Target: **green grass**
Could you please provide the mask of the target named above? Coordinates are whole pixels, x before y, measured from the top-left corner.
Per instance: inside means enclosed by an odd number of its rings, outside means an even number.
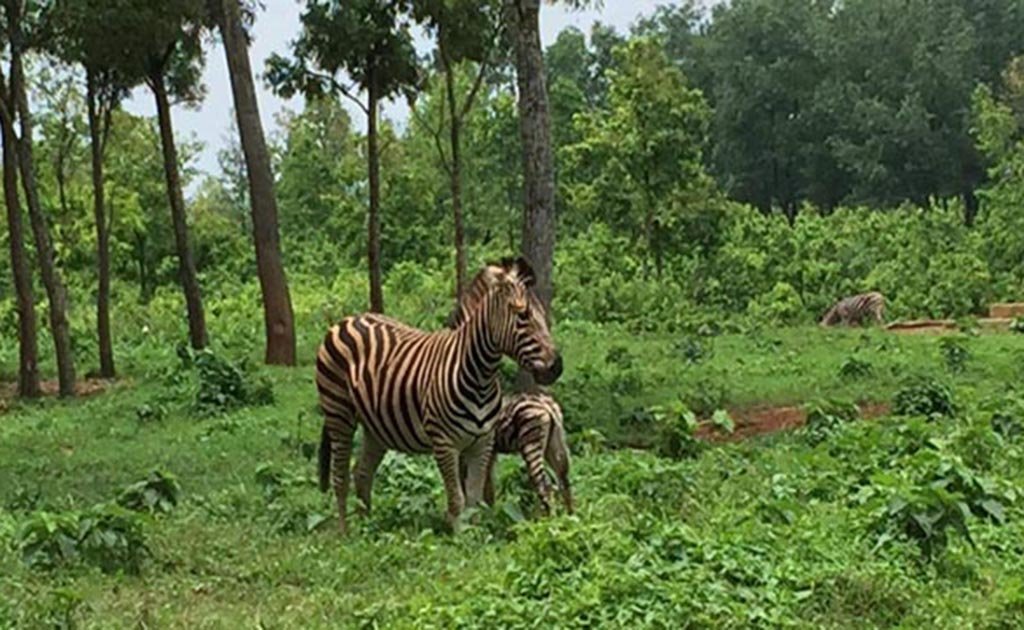
[[[1024,442],[998,438],[990,430],[984,401],[1004,398],[1020,383],[1024,336],[983,336],[967,341],[972,356],[962,374],[947,373],[936,338],[802,328],[713,338],[713,357],[691,366],[677,346],[682,335],[630,336],[614,329],[566,324],[558,333],[568,365],[558,391],[573,431],[597,428],[616,444],[650,435],[650,429],[622,423],[624,412],[670,401],[704,378],[722,385],[727,406],[800,403],[823,396],[887,401],[907,374],[933,374],[954,385],[961,410],[955,418],[931,422],[898,418],[852,423],[815,447],[798,431],[740,444],[709,447],[696,459],[674,461],[631,449],[585,452],[574,434],[573,478],[579,501],[578,515],[519,521],[517,509],[529,510],[532,498],[516,458],[502,459],[499,503],[458,537],[444,533],[441,483],[430,459],[389,455],[377,483],[373,515],[352,518],[353,536],[340,540],[331,521],[310,532],[304,526],[310,516],[332,516],[332,499],[315,490],[314,465],[301,450],[319,436],[311,367],[260,370],[274,382],[276,403],[201,420],[190,416],[181,386],[173,385],[172,352],[156,347],[138,349],[131,378],[108,393],[85,400],[16,405],[0,422],[0,627],[44,627],[69,619],[82,627],[579,627],[1018,627],[1024,619],[1024,515],[1020,500],[1008,503],[1005,524],[969,518],[974,546],[957,534],[939,556],[926,561],[913,541],[900,537],[879,546],[878,521],[890,496],[921,484],[934,452],[944,461],[963,462],[1001,488],[1017,488],[1024,477]],[[141,516],[152,556],[140,575],[110,575],[80,563],[48,572],[25,567],[14,546],[20,527],[34,512],[80,510],[115,497],[120,489],[159,468],[178,476],[183,500],[169,516]],[[256,469],[267,463],[293,480],[271,497],[256,479]],[[871,375],[843,380],[839,366],[854,354],[872,365]],[[166,407],[165,419],[141,423],[136,412],[143,405]],[[37,503],[26,507],[22,498],[37,493]]]

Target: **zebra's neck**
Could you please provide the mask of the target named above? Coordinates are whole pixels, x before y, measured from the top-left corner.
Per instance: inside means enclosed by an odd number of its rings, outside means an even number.
[[[458,329],[459,348],[462,369],[458,371],[457,384],[463,392],[476,392],[480,397],[477,401],[481,403],[500,395],[497,376],[502,354],[498,342],[494,337],[489,320],[491,309],[486,300],[470,313],[463,326]]]

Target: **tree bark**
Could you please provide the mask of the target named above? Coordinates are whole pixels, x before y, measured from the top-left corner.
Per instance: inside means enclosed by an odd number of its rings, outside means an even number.
[[[369,83],[367,111],[368,121],[367,141],[369,192],[368,241],[368,256],[370,287],[370,308],[371,312],[384,313],[382,289],[381,256],[380,236],[381,226],[379,203],[380,204],[379,152],[378,143],[378,120],[379,98],[377,91],[376,81],[372,69]]]
[[[259,278],[263,299],[266,342],[265,363],[279,365],[296,365],[296,347],[293,310],[281,253],[278,222],[278,211],[274,189],[270,158],[262,127],[238,0],[222,0],[221,30],[229,70],[238,127],[246,164],[249,185],[254,244]]]
[[[112,345],[112,336],[110,322],[110,270],[109,237],[105,206],[104,167],[104,118],[100,112],[99,97],[97,93],[97,78],[91,71],[87,71],[87,105],[91,147],[94,218],[97,237],[97,272],[98,276],[97,307],[97,327],[100,368],[100,377],[113,378],[116,373]]]
[[[38,366],[38,352],[35,305],[32,287],[31,272],[24,246],[24,233],[18,187],[18,171],[13,124],[9,116],[11,109],[8,104],[0,124],[3,152],[3,182],[9,237],[9,248],[16,300],[19,343],[19,362],[18,395],[23,398],[36,398],[41,394]]]
[[[524,179],[524,208],[522,230],[522,253],[534,268],[536,295],[550,312],[553,294],[552,274],[555,237],[555,192],[549,109],[539,27],[540,0],[507,0],[515,48],[518,97],[518,107]],[[529,373],[519,369],[518,384],[521,391],[532,388],[533,380]]]
[[[200,349],[206,347],[208,340],[200,289],[192,250],[189,239],[185,207],[178,165],[178,158],[174,139],[169,101],[163,74],[155,72],[150,78],[150,86],[154,94],[158,116],[168,198],[170,203],[177,254],[179,262],[179,275],[186,301],[190,342],[193,348]]]
[[[555,240],[555,192],[549,109],[539,27],[540,0],[509,0],[516,54],[519,123],[522,148],[524,183],[524,209],[522,233],[522,252],[533,266],[536,278],[535,290],[539,299],[550,309],[553,291],[552,282],[553,255]]]
[[[55,348],[58,374],[58,388],[60,397],[73,397],[75,393],[75,368],[67,312],[67,292],[57,267],[48,225],[39,200],[34,165],[32,120],[27,97],[20,44],[14,43],[11,52],[11,95],[15,101],[21,134],[17,141],[19,170],[27,203],[41,275],[48,297],[50,326]],[[20,38],[19,28],[16,24],[11,31]]]
[[[454,242],[456,258],[456,299],[460,299],[466,285],[467,275],[467,262],[461,188],[461,151],[460,130],[462,122],[456,97],[454,84],[453,69],[446,58],[444,71],[446,83],[446,90],[450,114],[450,164],[449,173],[454,229]]]

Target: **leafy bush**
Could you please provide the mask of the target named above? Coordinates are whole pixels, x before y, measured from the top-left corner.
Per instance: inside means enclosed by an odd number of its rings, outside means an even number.
[[[117,502],[122,507],[136,511],[144,511],[152,513],[170,513],[178,502],[180,494],[180,486],[176,478],[173,474],[157,470],[151,473],[146,479],[132,484],[125,488],[118,497]]]
[[[806,408],[807,418],[804,432],[810,444],[818,444],[825,441],[835,434],[844,424],[855,420],[860,416],[859,408],[853,402],[830,400],[812,402]]]
[[[1024,317],[1016,317],[1011,323],[1009,328],[1012,332],[1024,334]]]
[[[748,307],[748,312],[754,319],[778,325],[793,324],[805,317],[805,309],[800,295],[790,283],[778,281],[770,291],[757,297]]]
[[[735,422],[727,410],[719,409],[712,414],[711,421],[712,425],[720,432],[728,434],[732,434],[735,429]]]
[[[990,416],[989,423],[992,430],[998,435],[1007,440],[1016,440],[1024,436],[1024,399],[1017,395],[1010,395],[989,405],[990,409]]]
[[[874,374],[874,367],[870,361],[855,356],[851,356],[846,358],[840,366],[839,372],[839,376],[844,379],[853,380],[867,378]]]
[[[658,452],[667,457],[678,459],[698,456],[704,444],[694,436],[698,426],[697,417],[682,401],[677,401],[665,406],[653,408],[652,412],[657,424]]]
[[[137,407],[135,411],[137,420],[141,424],[148,424],[162,421],[166,418],[167,412],[166,406],[162,404],[154,402],[155,403],[146,403]]]
[[[934,379],[920,377],[907,381],[895,394],[893,405],[893,412],[897,415],[921,415],[931,417],[955,415],[955,407],[953,393],[950,387]]]
[[[1016,499],[1015,491],[1001,491],[994,482],[975,474],[958,459],[932,451],[921,451],[915,463],[923,465],[924,473],[917,483],[896,489],[875,526],[882,532],[878,544],[882,545],[896,537],[905,537],[917,543],[926,558],[932,558],[945,549],[948,544],[948,532],[953,529],[974,545],[970,529],[970,517],[986,518],[1000,524],[1004,520],[1005,506]]]
[[[971,357],[971,353],[966,343],[966,337],[954,336],[942,337],[939,343],[940,347],[940,351],[946,367],[951,373],[958,374],[962,373],[965,369]]]
[[[61,513],[39,512],[32,514],[22,526],[17,536],[16,544],[23,561],[30,567],[49,570],[67,566],[79,561],[98,567],[105,572],[125,571],[138,574],[144,561],[150,554],[143,534],[141,522],[136,515],[116,505],[100,504],[86,511]]]
[[[699,378],[689,386],[681,397],[683,404],[700,418],[709,418],[717,410],[724,408],[728,399],[728,391],[723,381],[716,376],[706,375]]]
[[[711,338],[706,336],[702,337],[692,335],[684,337],[675,343],[675,349],[688,365],[696,365],[704,362],[714,357],[714,350]]]
[[[233,363],[222,358],[209,349],[194,351],[179,345],[179,355],[185,367],[193,367],[199,384],[194,398],[193,409],[196,414],[202,416],[218,415],[241,407],[270,405],[274,402],[273,388],[269,380],[254,373],[245,362]]]

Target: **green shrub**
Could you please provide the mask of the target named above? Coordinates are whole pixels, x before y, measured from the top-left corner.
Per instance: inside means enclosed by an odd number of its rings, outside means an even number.
[[[1017,317],[1012,321],[1010,325],[1010,329],[1012,332],[1024,334],[1024,317]]]
[[[800,295],[790,283],[778,281],[770,291],[757,297],[748,307],[748,314],[756,320],[778,325],[783,325],[796,323],[805,317],[805,309]]]
[[[991,520],[997,523],[1003,523],[1006,505],[1015,500],[1015,492],[1002,490],[992,481],[975,474],[957,458],[931,450],[919,452],[912,463],[921,467],[922,473],[916,483],[897,486],[875,525],[881,535],[878,545],[882,545],[894,538],[901,537],[914,541],[927,559],[933,558],[948,546],[950,530],[960,534],[970,543],[974,544],[970,529],[971,516]]]
[[[921,415],[930,417],[951,416],[955,414],[955,407],[953,393],[950,387],[934,379],[919,377],[907,381],[896,393],[893,402],[893,413],[897,415]]]
[[[675,349],[678,353],[688,365],[697,365],[713,358],[714,354],[713,344],[710,337],[706,336],[694,336],[690,335],[682,338],[675,343]]]
[[[874,374],[874,367],[870,361],[854,356],[850,356],[845,359],[840,366],[839,371],[840,378],[850,380],[854,380],[868,378]]]
[[[197,379],[197,389],[194,396],[193,407],[194,414],[201,416],[213,416],[246,406],[261,406],[273,404],[274,398],[272,385],[268,379],[253,372],[245,362],[233,363],[219,356],[209,349],[195,351],[180,345],[179,356],[185,366],[193,368]]]
[[[665,406],[652,408],[652,413],[657,424],[657,449],[660,454],[675,459],[695,457],[702,451],[703,443],[694,436],[698,426],[697,417],[682,401],[676,401]]]
[[[941,354],[945,365],[948,371],[955,374],[959,374],[963,372],[971,357],[971,353],[966,343],[966,337],[956,336],[948,336],[940,339],[939,345]]]
[[[172,474],[159,470],[155,470],[145,479],[127,486],[120,494],[117,499],[117,503],[124,508],[136,511],[145,511],[151,513],[170,513],[178,503],[181,489],[176,477]]]
[[[83,512],[69,512],[61,513],[39,512],[32,514],[22,526],[17,536],[16,545],[25,564],[33,568],[51,570],[70,565],[79,561],[98,567],[105,572],[125,571],[138,574],[144,561],[150,554],[143,534],[141,522],[135,514],[113,504],[100,504]]]
[[[803,431],[808,441],[812,444],[818,444],[827,440],[837,432],[843,425],[857,419],[860,414],[859,409],[856,404],[846,401],[824,400],[811,403],[806,408],[807,420]]]
[[[715,411],[725,407],[728,399],[728,390],[722,379],[716,376],[706,375],[694,381],[685,391],[681,397],[683,404],[700,418],[710,418]]]

